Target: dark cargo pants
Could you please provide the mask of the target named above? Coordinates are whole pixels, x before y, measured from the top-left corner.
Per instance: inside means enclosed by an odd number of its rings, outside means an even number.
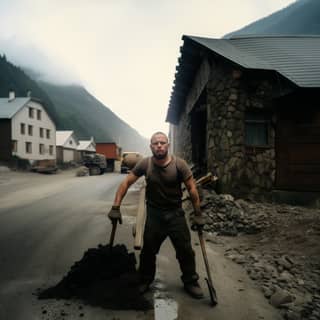
[[[191,245],[191,238],[189,229],[182,209],[164,210],[148,206],[147,207],[147,215],[144,233],[143,246],[140,256],[140,263],[139,270],[142,282],[150,283],[154,280],[156,268],[156,255],[158,254],[161,245],[168,235],[176,251],[176,257],[179,263],[182,274],[181,278],[184,283],[188,283],[196,281],[199,277],[196,272],[195,261],[195,255]]]

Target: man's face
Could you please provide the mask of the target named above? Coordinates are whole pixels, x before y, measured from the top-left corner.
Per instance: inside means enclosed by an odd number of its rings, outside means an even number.
[[[166,157],[168,153],[169,144],[166,136],[165,136],[161,134],[158,134],[152,137],[150,147],[154,157],[159,160],[166,158]]]

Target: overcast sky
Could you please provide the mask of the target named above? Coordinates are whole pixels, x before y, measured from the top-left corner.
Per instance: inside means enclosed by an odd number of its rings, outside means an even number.
[[[147,138],[155,131],[161,130],[167,132],[168,128],[165,119],[179,53],[183,34],[218,38],[270,14],[291,4],[295,0],[0,0],[0,53],[6,53],[8,60],[21,65],[27,65],[45,72],[57,81],[81,83],[91,93],[131,126]]]

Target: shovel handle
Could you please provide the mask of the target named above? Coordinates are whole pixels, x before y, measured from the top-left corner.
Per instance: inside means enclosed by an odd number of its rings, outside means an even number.
[[[114,240],[115,236],[116,229],[117,225],[117,220],[115,219],[113,220],[112,221],[112,229],[110,237],[109,246],[112,247],[113,245]]]
[[[207,275],[208,278],[205,278],[206,281],[208,286],[210,297],[212,305],[213,306],[217,305],[218,302],[216,292],[214,288],[212,280],[210,271],[209,266],[208,260],[206,252],[205,245],[203,237],[203,233],[201,229],[200,230],[199,228],[198,233],[202,254],[204,259]]]

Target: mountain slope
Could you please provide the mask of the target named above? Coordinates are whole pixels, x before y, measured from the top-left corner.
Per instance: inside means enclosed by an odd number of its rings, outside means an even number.
[[[14,90],[17,97],[27,96],[27,91],[31,91],[33,96],[43,101],[46,107],[47,111],[54,121],[58,116],[55,111],[54,105],[45,91],[38,86],[37,82],[32,79],[20,68],[14,65],[7,60],[5,55],[1,56],[0,54],[0,97],[8,97],[9,90]]]
[[[241,35],[270,34],[268,35],[277,34],[288,35],[292,34],[309,35],[320,35],[320,0],[299,0],[285,8],[274,13],[264,18],[250,24],[238,30],[224,36],[224,38],[229,38],[232,36]]]
[[[121,146],[123,150],[136,151],[146,153],[148,143],[147,139],[140,136],[138,132],[131,127],[89,93],[83,87],[74,85],[62,86],[40,81],[38,81],[39,86],[46,92],[54,104],[56,113],[59,115],[56,120],[58,128],[61,130],[73,129],[80,139],[84,139],[93,136],[97,142],[115,142]]]
[[[55,123],[58,130],[74,130],[78,138],[83,139],[89,139],[92,135],[97,142],[116,142],[125,151],[138,151],[144,154],[148,152],[148,143],[147,139],[139,135],[139,133],[122,120],[90,94],[82,86],[61,86],[33,80],[29,75],[38,76],[26,68],[26,72],[20,68],[7,61],[5,55],[0,56],[0,97],[8,97],[9,90],[14,90],[17,97],[27,96],[27,90],[31,90],[32,96],[41,100],[44,104],[47,111]]]

